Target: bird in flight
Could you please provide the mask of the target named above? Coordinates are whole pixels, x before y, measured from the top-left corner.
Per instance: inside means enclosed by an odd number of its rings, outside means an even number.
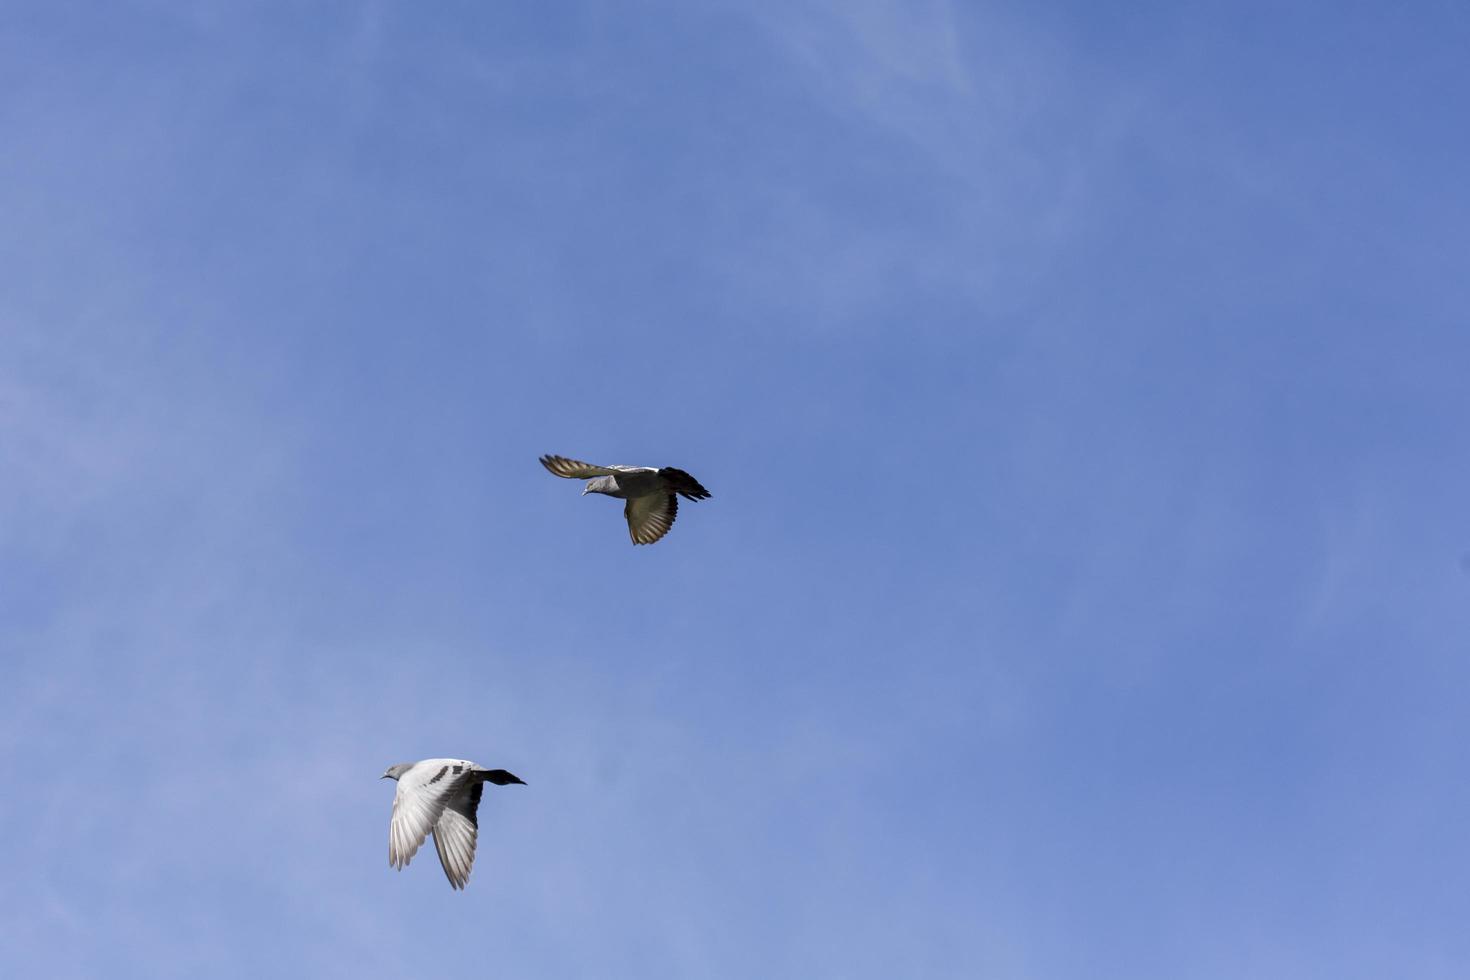
[[[484,768],[472,762],[455,759],[431,759],[391,765],[380,778],[396,779],[397,785],[390,822],[390,865],[400,870],[407,865],[431,832],[440,861],[451,885],[456,889],[465,889],[474,862],[478,832],[477,812],[485,781],[498,785],[523,784],[523,780],[504,770]]]
[[[550,473],[563,478],[589,480],[582,494],[597,493],[625,499],[625,514],[632,542],[636,545],[655,543],[671,529],[677,515],[678,495],[697,502],[712,495],[693,477],[683,470],[671,467],[599,466],[555,455],[543,455],[539,460]]]

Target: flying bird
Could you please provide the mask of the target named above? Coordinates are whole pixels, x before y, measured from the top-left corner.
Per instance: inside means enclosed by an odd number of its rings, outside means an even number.
[[[485,781],[498,785],[523,784],[523,780],[504,770],[484,768],[472,762],[455,759],[431,759],[391,765],[381,777],[397,780],[397,786],[390,822],[390,865],[400,870],[408,864],[431,831],[441,864],[453,888],[462,889],[466,887],[475,856],[478,832],[477,811]]]
[[[683,470],[671,467],[599,466],[555,455],[543,455],[539,460],[550,473],[563,478],[589,480],[582,493],[599,493],[627,500],[624,511],[634,545],[650,544],[659,540],[671,529],[677,515],[678,495],[697,502],[712,495],[693,477]]]

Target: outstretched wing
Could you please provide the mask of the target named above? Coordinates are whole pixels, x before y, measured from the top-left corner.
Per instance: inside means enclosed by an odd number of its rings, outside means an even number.
[[[599,466],[556,455],[542,455],[539,460],[548,471],[557,476],[570,479],[589,479],[599,476],[615,475],[620,469],[616,467]]]
[[[483,791],[483,783],[477,779],[464,787],[452,798],[448,800],[433,830],[434,842],[441,864],[452,887],[460,890],[466,887],[475,858],[477,841],[477,810]]]
[[[390,865],[400,870],[407,865],[439,821],[449,801],[455,797],[466,784],[468,765],[452,765],[452,760],[430,760],[442,765],[420,764],[402,775],[398,780],[390,822]],[[463,773],[451,773],[451,768],[463,768]]]
[[[628,522],[631,540],[636,545],[654,543],[663,537],[673,526],[677,513],[678,498],[672,493],[654,493],[626,500],[625,515]]]

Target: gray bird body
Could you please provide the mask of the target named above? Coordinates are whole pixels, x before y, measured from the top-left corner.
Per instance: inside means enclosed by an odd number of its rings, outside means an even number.
[[[588,481],[584,493],[598,493],[623,499],[642,497],[653,493],[668,492],[669,488],[666,480],[659,476],[659,470],[649,467],[619,467],[617,472],[613,474],[594,478]]]
[[[662,538],[671,528],[677,516],[678,497],[696,501],[712,496],[691,474],[673,467],[600,466],[554,455],[540,457],[541,464],[554,475],[565,478],[588,480],[582,494],[597,493],[626,500],[624,515],[628,523],[630,536],[634,544],[651,544]]]
[[[441,864],[453,888],[462,890],[468,881],[476,853],[478,830],[477,812],[485,781],[498,785],[523,784],[522,780],[505,770],[487,769],[467,760],[453,759],[430,759],[390,766],[381,777],[397,780],[397,785],[390,822],[390,865],[399,870],[407,866],[428,835],[432,833]]]

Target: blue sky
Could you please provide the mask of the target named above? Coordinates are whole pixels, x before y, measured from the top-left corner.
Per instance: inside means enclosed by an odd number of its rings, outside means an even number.
[[[9,844],[0,903],[0,973],[52,977],[410,976],[446,971],[553,977],[1456,977],[1469,957],[1470,401],[1470,192],[1464,179],[1470,19],[1461,5],[775,3],[91,4],[0,1],[0,780],[0,828]],[[400,875],[387,868],[388,763],[447,754],[513,770],[530,784],[486,792],[478,866],[467,893],[452,893],[429,853]],[[654,548],[630,547],[617,505],[545,474],[544,454],[687,468],[714,492]]]

